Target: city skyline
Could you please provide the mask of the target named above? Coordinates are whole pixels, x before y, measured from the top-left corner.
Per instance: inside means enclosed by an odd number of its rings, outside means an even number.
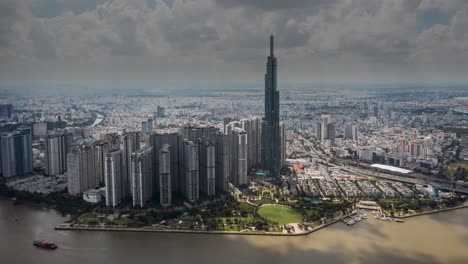
[[[0,3],[0,10],[4,10],[0,31],[0,70],[1,88],[10,90],[33,89],[51,90],[61,88],[62,92],[71,92],[77,88],[170,90],[179,88],[208,87],[228,90],[237,87],[262,87],[260,64],[263,60],[261,55],[262,40],[272,32],[276,34],[279,48],[276,53],[282,58],[281,87],[291,87],[297,84],[344,83],[464,83],[468,81],[465,72],[468,59],[467,37],[465,24],[468,18],[468,5],[465,1],[421,0],[416,1],[378,0],[355,1],[333,0],[296,1],[287,4],[277,1],[254,3],[249,1],[209,0],[186,1],[180,0],[151,1],[143,0],[90,0],[77,3],[67,0],[40,0],[36,1],[6,0]]]
[[[0,263],[123,263],[155,261],[170,263],[304,263],[311,260],[320,263],[467,263],[468,257],[468,88],[468,0],[79,0],[0,0],[0,216]]]

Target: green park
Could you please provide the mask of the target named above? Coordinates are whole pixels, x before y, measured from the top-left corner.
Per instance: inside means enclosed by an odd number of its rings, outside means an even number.
[[[303,215],[297,211],[291,208],[284,206],[269,205],[265,205],[257,210],[258,215],[270,221],[275,222],[279,224],[302,223],[304,219]]]

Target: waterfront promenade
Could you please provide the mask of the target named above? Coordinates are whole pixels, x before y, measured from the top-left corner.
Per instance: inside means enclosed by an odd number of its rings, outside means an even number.
[[[233,235],[250,235],[273,236],[301,236],[310,234],[340,221],[344,218],[354,215],[357,212],[352,212],[352,213],[335,218],[327,222],[313,228],[312,228],[298,232],[285,233],[281,232],[250,231],[245,232],[239,231],[213,231],[191,230],[163,229],[156,229],[149,227],[136,228],[120,227],[93,226],[89,225],[74,225],[70,223],[64,223],[56,226],[55,229],[58,230],[100,231],[108,231],[131,232],[146,232],[169,233],[199,234],[210,234]]]
[[[199,234],[235,235],[246,235],[269,236],[302,236],[311,234],[319,230],[329,226],[357,213],[357,211],[348,214],[337,217],[327,222],[313,228],[310,228],[306,230],[300,230],[297,232],[276,232],[254,231],[216,231],[194,230],[168,229],[157,229],[150,227],[146,227],[136,228],[112,226],[76,225],[69,223],[58,224],[55,228],[57,230],[80,231],[103,231],[126,232],[144,232],[167,233]],[[468,203],[460,206],[425,212],[404,216],[395,216],[395,218],[408,218],[420,216],[445,212],[459,209],[468,208]]]

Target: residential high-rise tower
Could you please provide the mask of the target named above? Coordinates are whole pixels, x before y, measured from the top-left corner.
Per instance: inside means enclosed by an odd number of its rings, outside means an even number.
[[[3,177],[22,176],[32,173],[33,169],[32,146],[32,137],[30,128],[26,127],[20,127],[16,132],[12,133],[6,133],[1,136],[1,165]]]
[[[66,171],[66,152],[67,148],[66,143],[66,138],[64,134],[60,133],[50,134],[45,137],[45,143],[44,141],[45,149],[45,155],[46,175],[53,176],[53,175],[62,174]]]
[[[171,184],[171,146],[165,143],[159,151],[159,185],[160,201],[160,205],[167,206],[171,204],[172,193]]]
[[[118,151],[109,152],[105,154],[104,175],[105,182],[106,204],[108,206],[116,207],[120,203],[122,199],[122,179],[121,181],[122,175],[122,150],[116,150]]]
[[[132,174],[131,174],[133,206],[143,207],[149,199],[150,200],[154,193],[153,190],[153,163],[152,156],[153,152],[151,147],[146,147],[146,148],[138,150],[132,154]]]
[[[199,161],[199,175],[200,191],[209,196],[215,195],[215,170],[216,166],[215,161],[215,143],[211,139],[201,138],[198,139]]]

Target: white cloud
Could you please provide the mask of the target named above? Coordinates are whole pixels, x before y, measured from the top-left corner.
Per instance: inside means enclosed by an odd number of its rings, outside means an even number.
[[[407,0],[259,1],[204,0],[176,0],[169,6],[163,0],[158,0],[155,8],[148,6],[147,0],[110,0],[84,12],[67,11],[53,17],[36,18],[29,9],[38,3],[22,0],[0,0],[0,77],[6,82],[15,83],[23,73],[29,75],[32,81],[61,80],[66,83],[73,76],[84,76],[73,80],[99,80],[103,82],[113,78],[121,78],[122,73],[127,76],[138,76],[137,80],[150,82],[155,79],[162,81],[187,83],[191,81],[224,80],[236,82],[261,82],[264,58],[267,53],[268,35],[271,31],[276,35],[282,80],[299,82],[320,80],[373,79],[398,81],[417,80],[418,75],[401,75],[402,68],[408,71],[423,67],[449,72],[453,67],[468,67],[468,21],[467,2],[459,0]],[[434,9],[455,13],[449,25],[432,25],[422,27],[424,13]],[[447,79],[457,78],[466,81],[466,76],[447,74]],[[311,5],[319,12],[310,12]],[[439,63],[444,63],[444,69],[437,67]],[[352,70],[342,65],[354,65]],[[47,69],[38,65],[47,65]]]

